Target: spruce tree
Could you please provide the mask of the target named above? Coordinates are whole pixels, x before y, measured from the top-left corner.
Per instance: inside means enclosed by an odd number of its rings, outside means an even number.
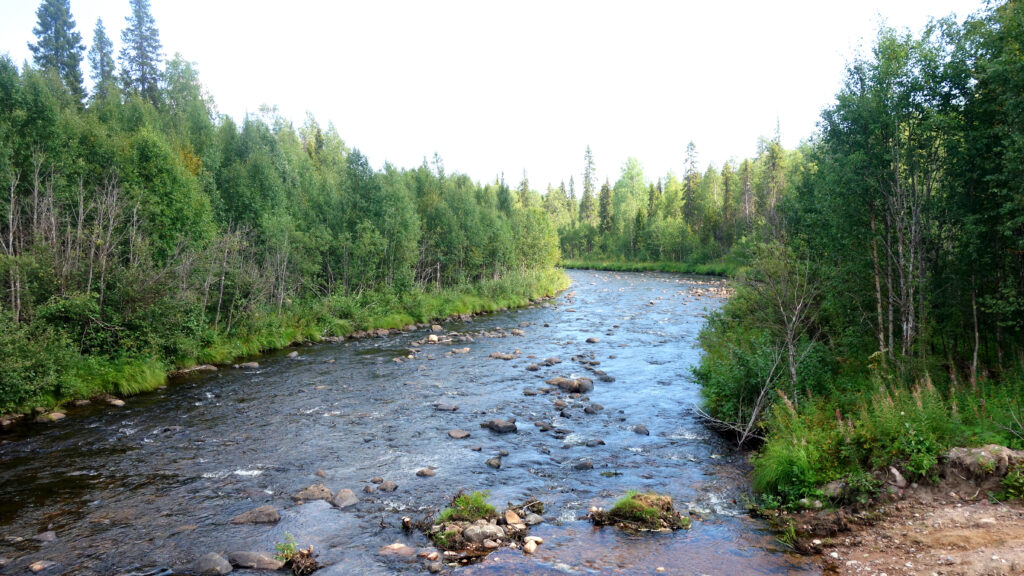
[[[159,83],[160,73],[159,66],[162,60],[162,47],[154,19],[151,14],[149,0],[130,0],[131,15],[125,18],[128,25],[122,32],[122,47],[120,53],[121,77],[125,89],[139,94],[154,104],[159,102]]]
[[[82,54],[85,50],[80,33],[75,30],[76,24],[71,13],[69,0],[43,0],[37,11],[37,24],[33,31],[37,39],[37,43],[28,45],[33,54],[34,62],[42,69],[56,71],[66,88],[80,100],[84,97],[83,80],[81,69]]]
[[[601,231],[606,234],[612,231],[613,227],[612,206],[611,198],[612,192],[610,184],[606,181],[602,186],[599,195],[599,226]]]
[[[583,193],[580,202],[580,206],[579,219],[581,224],[589,224],[595,222],[597,215],[597,207],[595,203],[595,170],[593,158],[590,148],[588,144],[585,154],[585,164]]]
[[[113,45],[105,30],[102,19],[97,19],[92,46],[90,48],[87,55],[90,68],[90,78],[94,81],[93,96],[99,98],[106,96],[115,78],[115,65],[113,53]]]

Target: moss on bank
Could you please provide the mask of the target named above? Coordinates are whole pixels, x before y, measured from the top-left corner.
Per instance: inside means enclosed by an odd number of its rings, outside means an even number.
[[[413,324],[437,320],[456,315],[482,313],[522,307],[539,298],[551,296],[567,287],[570,281],[561,270],[553,269],[508,274],[499,279],[440,290],[418,288],[405,293],[367,292],[356,295],[339,295],[293,303],[281,311],[256,311],[226,334],[208,329],[196,340],[181,346],[194,352],[168,361],[156,353],[146,357],[104,357],[78,354],[74,344],[61,334],[33,332],[30,326],[11,327],[0,336],[0,353],[6,358],[0,365],[0,413],[27,413],[37,406],[52,408],[73,400],[107,394],[130,395],[152,390],[165,384],[169,371],[201,364],[227,364],[239,358],[281,349],[296,343],[317,342],[328,336],[343,337],[361,330],[394,329]]]

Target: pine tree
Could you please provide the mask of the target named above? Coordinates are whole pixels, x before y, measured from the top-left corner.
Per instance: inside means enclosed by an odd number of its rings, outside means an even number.
[[[97,19],[92,46],[90,48],[87,55],[90,68],[90,77],[94,83],[93,94],[95,98],[101,98],[107,95],[110,87],[115,79],[115,64],[113,54],[113,45],[105,30],[102,19]]]
[[[126,90],[136,92],[156,105],[159,101],[159,66],[162,60],[162,47],[154,20],[151,14],[149,0],[130,0],[131,15],[126,18],[128,25],[122,32],[122,48],[120,53],[121,79]]]
[[[37,24],[33,31],[37,39],[37,43],[28,45],[33,54],[36,65],[43,69],[56,71],[66,88],[80,100],[84,97],[83,79],[81,69],[82,54],[85,50],[80,33],[75,30],[76,24],[71,13],[69,0],[43,0],[37,11]]]

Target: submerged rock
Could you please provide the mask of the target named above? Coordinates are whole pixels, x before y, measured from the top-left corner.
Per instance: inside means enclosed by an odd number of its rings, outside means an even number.
[[[55,531],[50,530],[36,535],[32,537],[32,539],[39,542],[46,543],[54,542],[58,539]]]
[[[227,559],[216,553],[212,552],[204,555],[197,559],[194,569],[196,573],[202,576],[215,576],[227,574],[233,570],[232,566]]]
[[[273,571],[280,570],[284,565],[284,563],[264,553],[244,551],[229,552],[228,559],[231,564],[240,568],[259,570],[268,570]]]
[[[57,565],[57,563],[52,561],[42,560],[31,563],[28,567],[33,573],[37,573],[48,569],[52,567]]]
[[[409,546],[399,542],[396,542],[379,548],[378,554],[387,557],[412,557],[416,555],[416,550]]]
[[[280,521],[280,514],[272,505],[264,505],[235,516],[230,522],[234,524],[273,524]]]
[[[527,526],[533,526],[541,523],[545,520],[540,515],[533,513],[528,513],[522,522]]]

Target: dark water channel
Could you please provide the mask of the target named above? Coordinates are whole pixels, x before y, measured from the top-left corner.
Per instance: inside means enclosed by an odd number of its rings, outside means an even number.
[[[401,532],[400,518],[433,515],[459,490],[489,489],[494,505],[536,498],[546,503],[545,522],[530,531],[545,540],[533,557],[506,548],[476,566],[455,569],[458,574],[772,574],[819,573],[811,563],[776,550],[775,539],[736,502],[746,491],[743,458],[703,428],[690,409],[700,398],[688,369],[698,361],[695,339],[706,313],[721,303],[706,291],[710,281],[656,274],[623,274],[571,271],[571,292],[535,308],[446,324],[444,334],[471,335],[472,343],[423,344],[414,360],[394,362],[428,331],[301,348],[299,358],[263,357],[257,370],[230,369],[170,383],[166,389],[128,399],[126,407],[91,406],[72,410],[64,421],[0,432],[0,556],[11,560],[0,572],[20,575],[39,559],[58,563],[42,574],[119,574],[165,566],[186,575],[199,555],[213,551],[253,550],[271,552],[287,530],[302,544],[313,544],[326,568],[317,574],[426,574],[423,561],[382,558],[377,550],[395,541],[424,548],[426,538]],[[579,521],[591,506],[608,506],[630,489],[664,492],[702,516],[689,531],[637,536]],[[361,501],[341,511],[319,501],[296,506],[289,496],[315,482],[354,490]],[[545,388],[544,378],[594,376],[595,388],[585,399],[551,394],[524,396],[524,388]],[[230,524],[233,516],[268,502],[281,510],[282,520],[275,526]],[[490,418],[516,418],[518,433],[500,435],[479,427]],[[398,483],[396,492],[365,494],[361,489],[375,476]],[[600,381],[572,356],[591,355],[613,381]],[[531,373],[527,365],[554,356],[563,362]],[[455,441],[446,434],[453,427],[471,431],[471,438]],[[516,360],[489,359],[491,352],[517,352]],[[52,529],[57,540],[42,544],[32,538]],[[497,471],[484,461],[507,450]],[[420,478],[415,471],[433,466],[437,476]],[[548,421],[557,429],[543,433],[533,422]],[[455,412],[435,410],[437,402],[459,406]],[[558,398],[568,403],[564,417],[553,404]],[[604,408],[591,415],[583,410],[594,402]],[[650,429],[649,437],[633,432],[640,423]],[[584,461],[594,464],[591,470],[576,469]],[[468,354],[448,353],[468,345]]]

